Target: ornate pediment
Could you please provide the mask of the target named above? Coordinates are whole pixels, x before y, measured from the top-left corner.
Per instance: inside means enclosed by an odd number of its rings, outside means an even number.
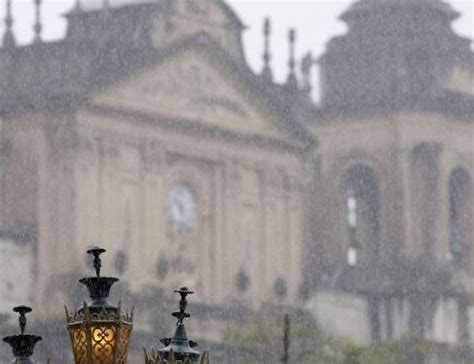
[[[157,121],[161,119],[191,122],[196,124],[197,128],[201,126],[215,128],[246,135],[254,135],[288,141],[289,137],[278,124],[274,115],[263,106],[252,92],[237,75],[226,66],[215,60],[211,57],[194,50],[186,50],[174,56],[170,57],[156,65],[120,83],[116,84],[106,92],[96,98],[95,103],[104,106],[112,107],[156,115]]]
[[[154,26],[152,38],[155,48],[164,48],[171,47],[175,44],[185,39],[201,34],[205,34],[211,38],[216,42],[232,56],[237,61],[245,63],[241,41],[241,33],[244,27],[240,19],[232,9],[225,1],[219,0],[168,0],[165,6],[165,10],[162,17],[157,17]]]

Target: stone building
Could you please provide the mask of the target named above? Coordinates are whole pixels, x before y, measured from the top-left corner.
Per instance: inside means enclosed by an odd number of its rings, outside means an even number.
[[[26,294],[45,316],[61,312],[61,304],[69,299],[70,282],[87,269],[83,251],[97,243],[108,249],[108,272],[122,277],[132,295],[186,283],[194,288],[203,304],[222,305],[236,299],[257,308],[263,303],[279,300],[292,305],[306,300],[311,311],[327,313],[328,301],[349,302],[350,310],[362,301],[342,329],[357,327],[360,313],[367,332],[355,330],[351,336],[364,335],[368,341],[399,336],[412,330],[428,337],[439,315],[438,298],[454,305],[457,322],[468,322],[474,260],[472,253],[474,146],[474,61],[470,43],[453,32],[450,24],[458,15],[447,4],[436,0],[359,0],[342,15],[349,32],[330,41],[320,60],[322,100],[318,106],[311,101],[310,69],[316,61],[309,55],[301,62],[302,76],[295,70],[294,33],[290,33],[290,71],[284,85],[273,82],[268,45],[269,23],[265,27],[264,67],[259,75],[249,70],[242,46],[243,23],[225,2],[216,0],[165,0],[153,2],[89,7],[79,1],[67,15],[68,29],[65,39],[49,43],[42,42],[40,10],[37,6],[34,43],[24,47],[16,44],[9,11],[0,56],[0,199],[0,237],[16,243],[28,266]],[[455,344],[466,339],[470,328],[462,324],[455,327]],[[396,302],[401,302],[403,313],[395,313]],[[337,305],[330,305],[329,315],[337,313]],[[402,319],[408,324],[393,328]]]
[[[472,251],[474,221],[473,214],[472,175],[474,171],[474,98],[473,57],[470,40],[462,38],[453,32],[449,24],[460,15],[442,1],[387,0],[383,1],[362,0],[353,4],[340,18],[349,26],[347,33],[329,41],[326,52],[320,57],[322,98],[318,118],[307,126],[312,135],[317,138],[319,155],[318,192],[314,196],[312,216],[318,216],[318,222],[310,235],[317,261],[309,275],[315,279],[319,294],[312,304],[318,316],[336,331],[366,343],[375,340],[400,337],[410,332],[436,341],[453,343],[469,341],[469,317],[472,313],[467,306],[473,291],[472,277],[474,262]],[[339,315],[346,318],[338,322],[331,323],[327,319]],[[357,336],[353,330],[362,327]],[[335,290],[342,295],[334,297]]]
[[[67,14],[68,30],[65,39],[50,43],[42,43],[39,13],[34,44],[23,47],[16,46],[9,19],[1,59],[4,81],[2,93],[2,144],[4,148],[2,170],[2,226],[22,229],[30,237],[35,256],[33,300],[36,305],[61,313],[60,303],[68,299],[65,289],[86,267],[85,249],[97,243],[109,250],[109,272],[120,276],[134,295],[156,287],[169,288],[184,284],[194,287],[201,301],[220,304],[232,297],[240,297],[255,306],[274,298],[273,287],[278,281],[287,287],[287,302],[295,302],[301,282],[303,195],[304,190],[302,178],[306,155],[314,143],[311,137],[286,108],[285,96],[299,93],[296,83],[290,87],[273,85],[270,79],[252,73],[245,61],[241,41],[243,25],[226,3],[218,1],[186,1],[182,0],[91,8],[80,3]]]

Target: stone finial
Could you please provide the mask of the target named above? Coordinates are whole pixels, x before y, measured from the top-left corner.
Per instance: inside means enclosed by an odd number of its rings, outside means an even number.
[[[16,44],[15,38],[12,30],[13,22],[12,11],[11,0],[7,0],[6,3],[6,7],[5,26],[6,28],[5,33],[3,37],[3,47],[6,48],[13,48],[17,45]]]
[[[110,8],[110,0],[103,0],[103,7],[102,7],[104,11],[108,11]]]
[[[41,14],[41,10],[42,0],[34,0],[35,4],[35,13],[34,38],[34,43],[38,43],[42,41],[41,36],[42,31]]]
[[[289,68],[289,72],[287,80],[287,85],[292,88],[297,88],[298,86],[298,82],[296,77],[295,68],[296,64],[295,57],[295,49],[296,33],[295,29],[290,29],[288,34],[289,44],[289,60],[288,64]]]
[[[273,79],[273,75],[270,64],[271,59],[270,46],[271,24],[270,19],[266,18],[264,22],[263,32],[264,34],[264,46],[263,61],[263,65],[262,76],[266,79],[271,81]]]

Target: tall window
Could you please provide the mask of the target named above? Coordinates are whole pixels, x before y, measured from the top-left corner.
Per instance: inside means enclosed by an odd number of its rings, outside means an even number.
[[[354,246],[358,248],[358,260],[365,261],[380,257],[380,201],[379,182],[375,172],[372,168],[362,165],[357,165],[347,170],[345,178],[345,195],[347,198],[347,206],[349,234],[349,250],[353,250]]]
[[[451,255],[457,262],[463,262],[470,251],[470,244],[472,237],[472,226],[474,222],[472,212],[472,181],[468,172],[462,168],[456,168],[451,174],[449,180],[449,247]]]

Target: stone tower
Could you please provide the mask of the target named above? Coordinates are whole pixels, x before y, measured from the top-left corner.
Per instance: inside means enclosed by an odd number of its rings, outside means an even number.
[[[392,110],[426,107],[430,102],[443,96],[443,90],[453,74],[453,69],[471,61],[470,40],[462,38],[452,31],[450,24],[460,15],[444,2],[432,0],[367,0],[354,3],[340,18],[347,24],[349,31],[345,35],[335,38],[329,42],[326,53],[320,59],[322,79],[322,104],[325,109],[333,108],[338,110],[347,109],[354,110],[372,108]]]
[[[446,293],[461,308],[458,292],[472,291],[473,255],[472,176],[474,172],[474,58],[470,48],[470,41],[454,33],[450,24],[459,15],[445,3],[437,0],[361,0],[352,5],[340,18],[348,25],[348,33],[331,40],[320,60],[322,83],[321,118],[309,126],[319,142],[319,174],[314,184],[318,186],[313,202],[312,215],[317,223],[312,225],[314,268],[309,279],[313,286],[330,288],[358,294],[368,299],[368,331],[372,339],[396,337],[407,329],[429,338],[455,341],[465,337],[465,310],[458,310],[458,326],[452,328],[433,319],[442,309],[439,302],[429,308],[424,299]],[[389,297],[408,302],[406,316],[398,318]]]

